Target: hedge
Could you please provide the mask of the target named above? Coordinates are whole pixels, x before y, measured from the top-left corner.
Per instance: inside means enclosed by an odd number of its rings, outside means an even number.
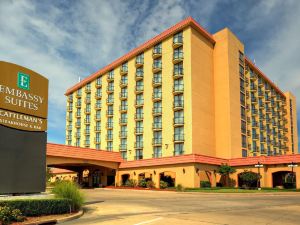
[[[16,199],[14,200],[1,200],[0,203],[0,207],[3,206],[7,206],[13,209],[19,209],[25,217],[26,216],[39,216],[44,215],[61,214],[68,213],[70,212],[71,200],[67,199]]]

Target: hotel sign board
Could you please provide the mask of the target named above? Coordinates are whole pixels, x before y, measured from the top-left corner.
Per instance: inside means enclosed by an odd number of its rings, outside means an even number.
[[[0,61],[0,124],[12,128],[28,131],[46,131],[47,129],[48,96],[48,80],[39,74],[33,71],[23,67],[10,63]]]
[[[48,79],[29,69],[11,63],[0,61],[0,194],[11,194],[36,193],[45,191],[46,157],[47,132],[48,100]]]

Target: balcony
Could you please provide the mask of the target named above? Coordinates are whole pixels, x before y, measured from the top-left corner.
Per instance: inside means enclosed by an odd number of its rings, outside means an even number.
[[[264,83],[262,79],[258,79],[258,84],[261,88],[264,84]]]
[[[127,112],[128,108],[128,105],[120,105],[119,108],[120,112]]]
[[[162,56],[162,48],[160,47],[154,47],[153,50],[152,55],[153,59],[154,59],[158,58]]]
[[[72,131],[72,125],[68,125],[67,128],[68,131]]]
[[[140,86],[136,86],[135,89],[135,93],[138,94],[143,93],[144,89],[144,86],[142,85],[138,85]]]
[[[181,110],[184,108],[184,101],[182,100],[177,100],[179,101],[174,101],[173,106],[174,111]]]
[[[72,140],[72,136],[71,135],[67,135],[66,138],[68,140]]]
[[[84,135],[90,135],[90,130],[84,130]]]
[[[85,89],[85,93],[91,93],[91,88],[89,87],[90,88],[86,87]]]
[[[81,116],[81,113],[76,113],[75,117],[78,118],[82,117]]]
[[[114,91],[114,87],[113,86],[109,86],[108,85],[107,90],[108,95],[109,93],[113,93]]]
[[[259,98],[263,98],[264,97],[264,93],[262,91],[258,91],[258,96]]]
[[[68,106],[67,109],[68,112],[72,112],[73,111],[73,107],[72,106]]]
[[[154,62],[152,68],[153,73],[156,73],[162,70],[162,62]]]
[[[183,68],[177,68],[179,69],[174,69],[173,74],[173,78],[176,79],[182,78],[184,74],[184,72]]]
[[[250,87],[250,91],[257,91],[257,85],[256,85],[253,83],[251,83]]]
[[[119,133],[119,137],[122,138],[127,138],[127,131],[120,131]]]
[[[76,92],[76,98],[81,98],[82,96],[82,94],[78,92]]]
[[[254,115],[257,115],[258,111],[257,109],[251,109],[251,113]]]
[[[266,142],[266,138],[265,137],[261,137],[260,140],[260,142],[265,143]]]
[[[173,93],[174,95],[183,94],[184,90],[184,85],[183,84],[181,85],[175,85],[173,88]]]
[[[76,108],[81,108],[81,102],[77,102],[76,104]]]
[[[102,86],[102,82],[98,81],[96,81],[95,86],[97,88],[101,88]]]
[[[254,128],[258,128],[258,123],[256,121],[252,121],[252,127]]]
[[[126,79],[121,79],[120,81],[120,85],[121,89],[122,87],[126,87],[128,84],[128,80]]]
[[[139,108],[137,107],[143,107],[144,103],[144,101],[142,100],[136,100],[135,103],[135,107]]]
[[[101,139],[99,138],[94,138],[94,143],[96,144],[100,144],[101,143]]]
[[[106,114],[108,117],[112,117],[113,115],[113,110],[108,110],[107,109]]]
[[[183,45],[183,37],[181,36],[176,36],[176,34],[173,38],[173,48],[177,48]]]
[[[106,135],[106,140],[108,141],[112,141],[113,139],[113,135]]]
[[[141,141],[137,142],[135,142],[134,148],[137,149],[143,149],[143,142]]]
[[[162,99],[162,93],[161,92],[157,92],[152,94],[152,98],[154,102],[159,101],[163,100]]]
[[[177,143],[182,142],[184,142],[184,134],[174,134],[173,141]]]
[[[271,100],[271,98],[267,96],[265,98],[265,102],[270,102]]]
[[[72,103],[73,101],[73,95],[72,97],[71,95],[67,97],[67,101],[68,103]]]
[[[90,98],[86,98],[85,101],[86,104],[90,104],[91,103],[91,99]]]
[[[143,120],[144,116],[143,118],[143,113],[137,113],[139,114],[135,114],[135,120],[138,121]]]
[[[144,78],[144,71],[142,70],[137,70],[135,74],[135,79],[136,81],[141,80]]]
[[[101,99],[102,97],[102,93],[95,93],[95,98],[97,99]]]
[[[158,78],[153,78],[152,83],[153,87],[157,87],[162,85],[162,78],[160,77]]]
[[[153,130],[160,131],[158,130],[162,130],[162,122],[154,122],[152,125]]]
[[[107,122],[106,127],[108,129],[113,129],[113,123],[111,122]]]
[[[136,135],[141,134],[143,134],[143,127],[136,127],[135,129],[135,133]]]
[[[79,133],[75,133],[74,136],[76,138],[81,138],[81,134]]]
[[[119,124],[122,125],[126,125],[127,123],[127,118],[120,118],[119,120]]]
[[[152,141],[152,145],[155,146],[161,146],[162,144],[162,138],[153,138]]]
[[[88,108],[85,109],[85,114],[90,114],[91,112],[92,111]]]
[[[86,124],[90,124],[90,119],[84,119],[84,123]]]
[[[250,80],[254,81],[254,80],[258,79],[257,78],[256,74],[250,71]]]
[[[124,100],[128,98],[128,93],[126,92],[122,92],[119,94],[119,98],[122,100]]]
[[[257,104],[257,98],[252,97],[251,99],[251,103],[253,103]]]
[[[137,68],[143,66],[144,64],[144,59],[142,58],[136,58],[135,65]]]
[[[108,98],[106,101],[107,105],[113,105],[114,101],[114,99],[112,98]]]
[[[81,123],[80,122],[76,122],[75,125],[76,128],[80,128],[81,127]]]
[[[159,108],[153,108],[152,110],[152,114],[155,116],[163,114],[162,113],[162,107],[157,107]]]
[[[173,63],[176,64],[183,61],[184,57],[183,56],[183,52],[174,52],[173,57]]]
[[[95,132],[100,132],[101,131],[101,127],[99,126],[95,126],[94,129]]]
[[[123,75],[127,74],[128,72],[128,67],[126,66],[122,66],[120,69],[120,74]]]
[[[184,124],[184,117],[175,117],[173,121],[173,125],[176,127],[185,125]]]
[[[120,144],[119,146],[119,150],[122,151],[126,151],[127,149],[127,144]]]
[[[259,139],[259,135],[257,134],[252,134],[252,139],[256,140]]]
[[[95,104],[95,108],[94,106],[95,110],[100,110],[101,108],[101,104],[97,104],[99,103]]]

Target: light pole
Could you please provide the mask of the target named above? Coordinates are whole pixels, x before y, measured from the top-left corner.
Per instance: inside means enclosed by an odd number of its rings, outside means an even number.
[[[258,174],[257,185],[257,189],[260,190],[261,190],[260,185],[260,178],[261,180],[260,172],[260,168],[263,168],[264,165],[259,162],[254,166],[257,168],[258,168]]]
[[[292,168],[292,183],[294,186],[294,168],[298,167],[298,165],[296,163],[293,162],[287,166]]]

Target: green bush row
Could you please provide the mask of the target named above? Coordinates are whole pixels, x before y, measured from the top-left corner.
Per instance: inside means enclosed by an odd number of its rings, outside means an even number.
[[[38,216],[45,215],[58,214],[62,214],[70,212],[70,208],[72,204],[71,200],[67,199],[17,199],[15,200],[1,200],[0,203],[0,207],[8,207],[12,209],[19,209],[24,216]]]

